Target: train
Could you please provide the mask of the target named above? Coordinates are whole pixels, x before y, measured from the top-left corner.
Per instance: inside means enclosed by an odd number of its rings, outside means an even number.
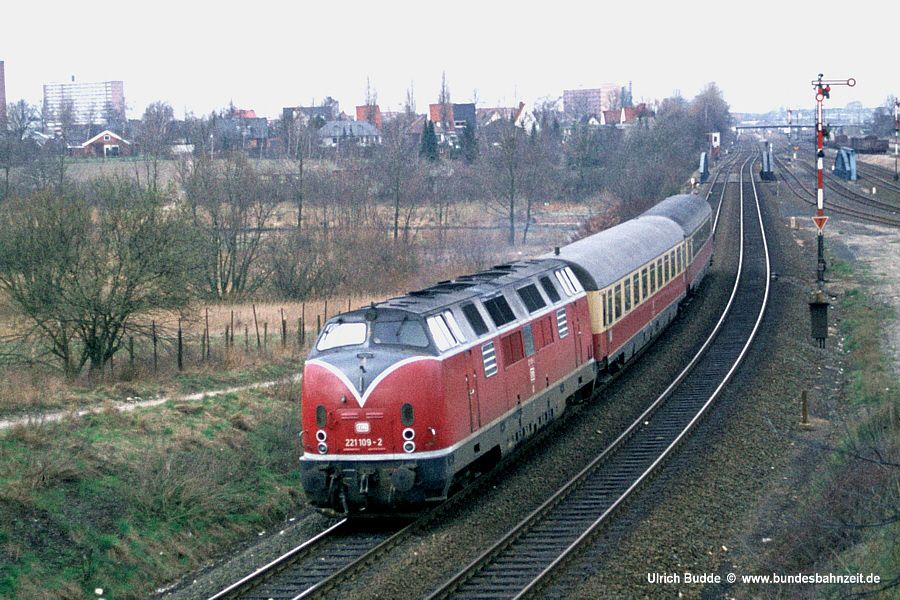
[[[830,147],[835,148],[848,147],[861,154],[882,154],[887,152],[889,148],[889,141],[886,139],[881,139],[874,135],[869,135],[861,137],[851,137],[841,134],[836,134],[826,143]]]
[[[485,472],[593,392],[595,383],[622,368],[665,329],[708,271],[712,258],[712,212],[708,202],[694,193],[671,196],[637,217],[538,257],[504,264],[328,318],[303,365],[300,482],[309,504],[326,514],[355,516],[412,514],[442,502],[469,481]]]

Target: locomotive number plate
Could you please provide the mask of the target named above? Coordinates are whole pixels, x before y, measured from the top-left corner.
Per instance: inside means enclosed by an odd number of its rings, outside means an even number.
[[[345,438],[345,448],[362,448],[379,447],[383,446],[383,438]]]

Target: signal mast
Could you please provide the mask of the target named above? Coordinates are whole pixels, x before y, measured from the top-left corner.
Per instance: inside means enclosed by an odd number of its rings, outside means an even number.
[[[813,219],[818,229],[818,246],[817,281],[824,282],[825,263],[824,252],[824,233],[823,229],[828,217],[824,216],[824,191],[823,180],[824,158],[824,138],[825,128],[824,121],[823,100],[830,97],[831,85],[845,85],[852,87],[856,83],[855,79],[839,80],[822,80],[823,74],[819,73],[817,80],[811,82],[816,91],[816,99],[817,103],[816,116],[817,146],[816,156],[817,170],[817,215]]]

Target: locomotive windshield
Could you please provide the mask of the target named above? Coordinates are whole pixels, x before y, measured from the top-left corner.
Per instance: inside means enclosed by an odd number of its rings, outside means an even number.
[[[316,345],[317,350],[322,351],[342,346],[355,345],[359,345],[364,343],[366,338],[367,328],[364,322],[334,322],[326,325],[320,338]]]
[[[372,323],[372,338],[374,343],[379,344],[401,345],[419,348],[427,348],[430,343],[425,330],[421,322],[405,317],[403,319],[386,321],[380,319]]]

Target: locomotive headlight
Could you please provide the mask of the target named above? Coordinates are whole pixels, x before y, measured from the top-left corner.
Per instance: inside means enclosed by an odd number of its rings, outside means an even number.
[[[407,428],[403,430],[402,435],[403,439],[409,441],[413,440],[415,437],[415,431],[411,428]]]
[[[318,430],[316,433],[316,437],[317,441],[321,442],[325,442],[327,439],[327,433],[323,430]]]
[[[323,443],[319,443],[317,447],[319,454],[325,454],[328,452],[328,448],[327,444]]]
[[[412,441],[406,441],[403,445],[403,449],[406,453],[410,453],[414,452],[416,447],[414,442]]]

